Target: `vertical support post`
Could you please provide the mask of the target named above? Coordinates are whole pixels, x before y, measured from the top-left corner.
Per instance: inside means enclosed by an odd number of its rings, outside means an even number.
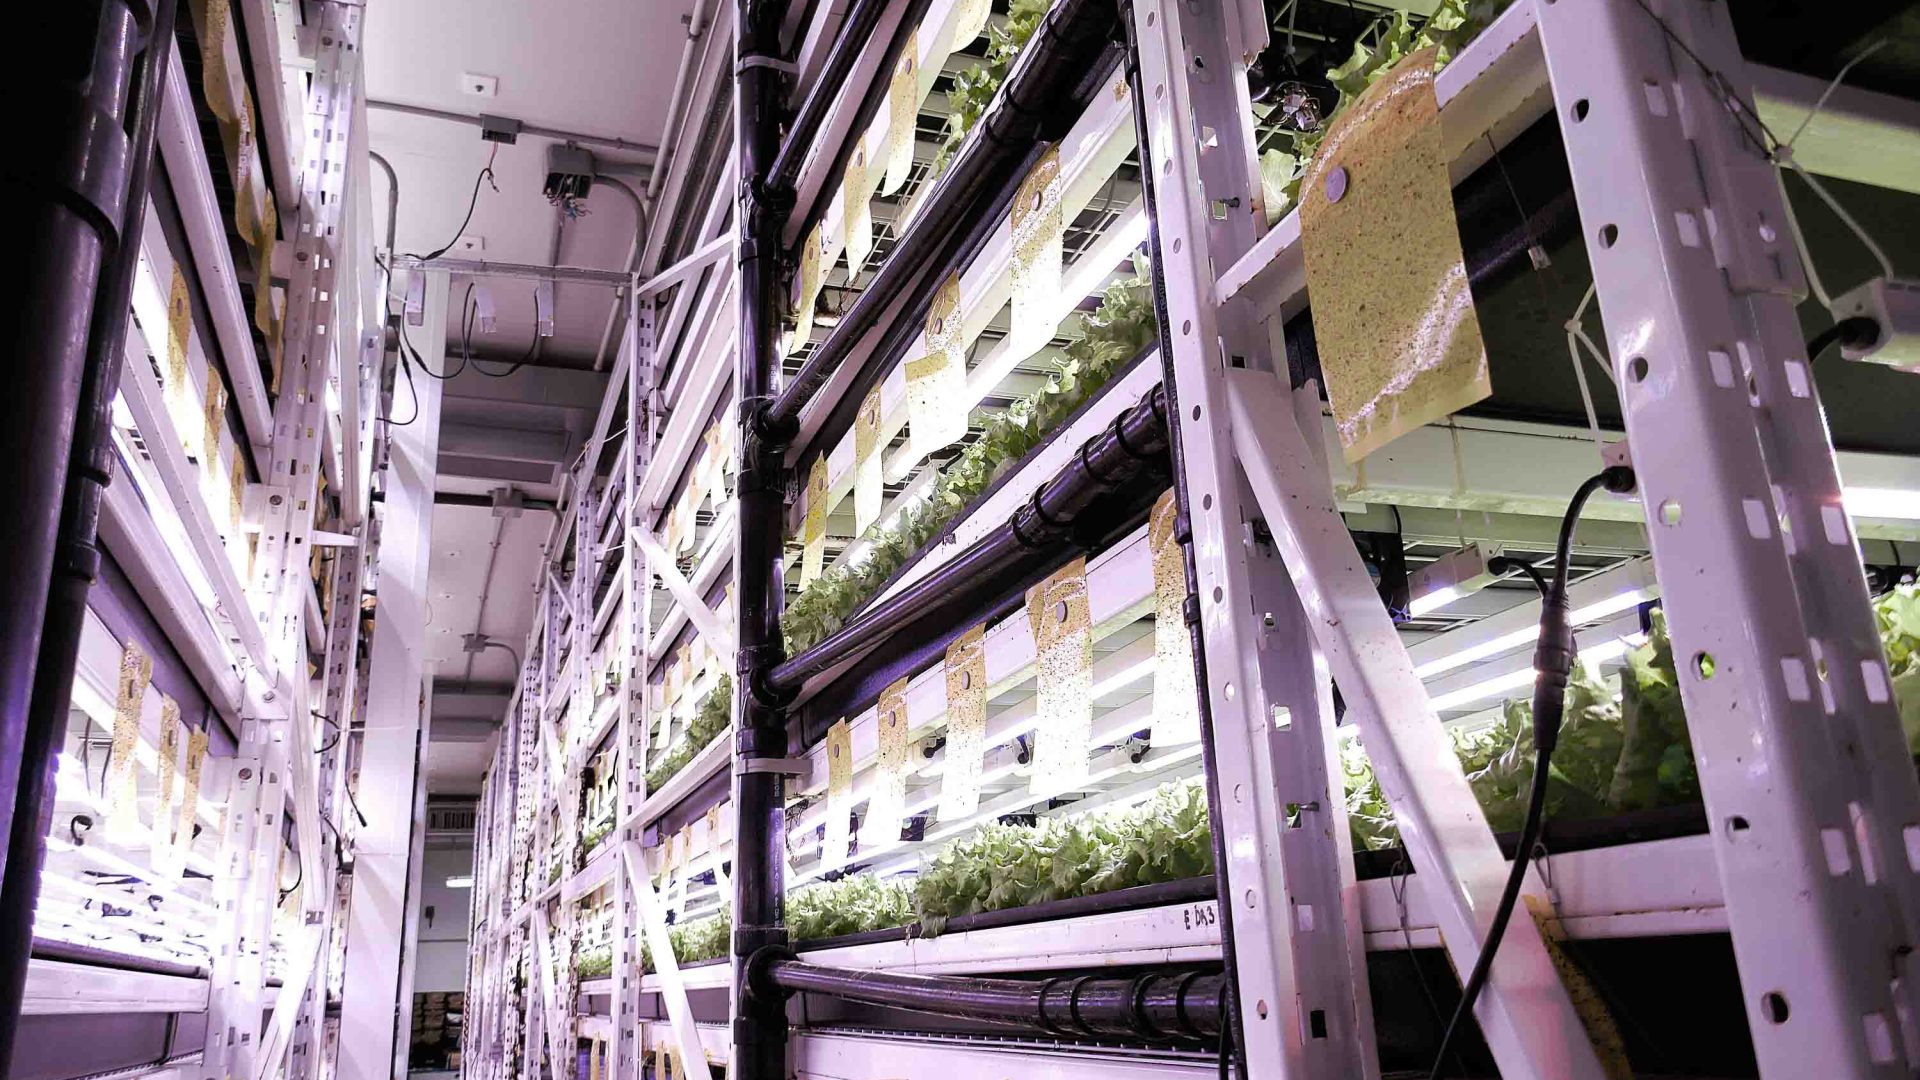
[[[787,1024],[784,1001],[777,995],[756,994],[750,984],[750,959],[761,950],[784,948],[784,782],[779,773],[755,765],[759,760],[783,758],[787,747],[784,704],[766,685],[765,673],[781,659],[780,611],[785,475],[781,442],[761,419],[773,399],[776,372],[775,307],[780,235],[786,208],[769,204],[768,174],[778,147],[781,98],[776,70],[766,62],[778,59],[781,5],[766,0],[736,0],[735,114],[740,200],[735,219],[738,231],[738,345],[735,383],[741,428],[735,543],[738,622],[735,691],[736,737],[732,794],[737,821],[733,896],[733,1036],[730,1074],[737,1080],[782,1080],[786,1075]]]
[[[1247,706],[1276,704],[1253,682],[1261,668],[1248,602],[1246,545],[1262,511],[1318,642],[1339,681],[1397,818],[1456,965],[1463,972],[1474,963],[1507,871],[1502,857],[1333,504],[1325,466],[1300,428],[1292,398],[1274,372],[1272,332],[1243,311],[1215,307],[1212,268],[1233,264],[1257,239],[1263,205],[1251,135],[1244,65],[1260,52],[1265,29],[1256,7],[1140,0],[1133,4],[1155,191],[1166,197],[1155,207],[1167,317],[1163,347],[1172,359],[1186,496],[1210,511],[1192,519],[1200,617],[1208,645],[1206,691],[1217,710],[1216,731],[1272,720]],[[1475,1015],[1505,1076],[1600,1078],[1601,1066],[1532,920],[1510,925]],[[1299,1022],[1289,1011],[1271,1008],[1263,1018],[1254,988],[1263,971],[1243,964],[1238,971],[1249,1061],[1265,1046],[1285,1047],[1286,1031],[1262,1031],[1263,1024]],[[1310,859],[1283,841],[1280,860],[1290,902],[1328,893],[1327,850]],[[1357,1023],[1367,1013],[1357,967],[1344,934],[1322,943],[1313,963],[1354,972],[1337,1003]],[[1278,957],[1265,965],[1281,987],[1310,996],[1324,992],[1297,957],[1290,971]],[[1289,916],[1259,912],[1263,898],[1235,886],[1234,915],[1281,927]],[[1264,390],[1257,408],[1238,408],[1241,384]],[[1216,670],[1210,664],[1238,647],[1239,672]],[[1236,925],[1234,940],[1262,947]],[[1331,763],[1290,778],[1304,781]],[[1530,891],[1543,896],[1536,874]]]
[[[423,699],[426,596],[440,412],[440,388],[436,379],[418,381],[419,421],[392,431],[380,551],[378,609],[370,655],[358,798],[367,823],[356,836],[354,898],[348,923],[340,1062],[345,1076],[397,1075],[405,1071],[406,1042],[397,1030],[396,1010],[411,1003],[410,965],[402,954],[416,920],[408,902],[411,880],[416,873],[415,844],[422,778],[418,763],[425,723]],[[444,355],[447,276],[428,270],[426,362],[438,368]]]
[[[1793,307],[1804,290],[1766,132],[1758,126],[1745,69],[1725,5],[1652,1],[1540,4],[1537,15],[1613,360],[1664,599],[1752,1037],[1763,1075],[1906,1076],[1920,1064],[1913,958],[1920,921],[1920,797],[1880,651],[1852,525],[1842,505],[1834,458]]]
[[[635,818],[644,799],[648,744],[647,700],[651,578],[644,551],[634,539],[644,507],[638,495],[651,457],[656,303],[651,294],[635,295],[628,323],[628,345],[633,354],[627,367],[628,433],[621,456],[623,479],[616,514],[624,553],[622,572],[624,579],[621,619],[621,697],[618,734],[620,778],[616,809],[620,846],[638,845],[642,831]],[[638,1037],[640,993],[639,951],[632,945],[641,929],[637,889],[651,885],[629,878],[629,860],[621,858],[613,870],[615,911],[612,1015],[614,1034],[612,1077],[618,1080],[640,1080],[641,1045]]]
[[[207,1077],[252,1077],[261,1038],[265,980],[265,957],[270,936],[281,845],[285,758],[270,721],[247,720],[237,753],[229,761],[225,803],[229,809],[215,873],[214,898],[222,932],[214,950],[210,981],[207,1038],[200,1072]]]
[[[1210,305],[1208,265],[1226,265],[1259,237],[1245,62],[1266,46],[1263,22],[1240,23],[1221,3],[1171,14],[1156,0],[1121,5],[1129,39],[1128,69],[1148,207],[1160,329],[1179,512],[1174,534],[1183,544],[1221,902],[1223,950],[1236,988],[1229,1023],[1240,1044],[1236,1067],[1244,1077],[1378,1077],[1349,836],[1335,766],[1331,686],[1297,595],[1261,530],[1211,406],[1210,369],[1220,362],[1197,342],[1216,340],[1210,328],[1195,335],[1194,308]],[[1239,313],[1206,311],[1204,320],[1244,362],[1260,331]],[[1195,193],[1240,209],[1220,215],[1196,213]],[[1204,142],[1175,117],[1180,111],[1215,134]]]

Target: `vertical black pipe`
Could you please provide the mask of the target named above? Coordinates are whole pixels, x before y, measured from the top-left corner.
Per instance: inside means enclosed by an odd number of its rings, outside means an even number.
[[[729,1075],[735,1080],[785,1080],[787,1032],[785,1002],[778,994],[756,993],[746,980],[747,959],[763,948],[786,945],[783,912],[784,783],[779,773],[757,769],[754,763],[786,757],[785,710],[779,697],[766,691],[765,673],[781,658],[782,646],[778,622],[783,594],[779,562],[783,544],[783,447],[753,422],[774,395],[776,370],[775,308],[780,232],[787,209],[768,183],[777,149],[781,104],[777,70],[767,64],[778,56],[781,6],[776,0],[736,0],[736,144],[739,155],[739,316],[736,379],[741,446],[736,527],[737,619],[736,735],[733,801],[737,818],[734,855],[733,952],[738,981]]]
[[[1237,993],[1237,972],[1230,887],[1221,812],[1223,804],[1219,785],[1204,638],[1200,622],[1196,564],[1192,541],[1189,492],[1186,479],[1173,346],[1164,280],[1166,268],[1160,233],[1155,162],[1139,60],[1139,44],[1131,0],[1120,0],[1120,21],[1126,36],[1125,66],[1133,106],[1144,200],[1148,216],[1153,302],[1162,365],[1168,441],[1176,503],[1174,534],[1182,549],[1187,593],[1183,608],[1191,643],[1215,867],[1223,960],[1228,977],[1223,1004],[1223,1054],[1228,1046],[1239,1046],[1242,1027]],[[1234,1073],[1242,1080],[1246,1080],[1245,1060],[1241,1057],[1235,1060]]]
[[[27,146],[10,158],[0,189],[22,210],[26,286],[1,317],[12,358],[6,421],[0,423],[0,461],[6,462],[8,511],[0,521],[0,544],[16,576],[0,596],[0,810],[4,816],[4,868],[0,870],[0,1065],[11,1061],[26,972],[58,749],[64,732],[86,590],[99,560],[93,545],[100,491],[76,499],[77,489],[95,487],[95,471],[110,454],[111,405],[118,369],[106,370],[121,350],[146,189],[127,190],[143,156],[149,166],[158,100],[157,61],[169,51],[148,47],[133,110],[136,131],[130,140],[125,123],[144,26],[150,46],[156,22],[143,7],[109,0],[34,20],[36,51],[54,58],[54,82],[36,82],[49,69],[32,65],[9,74],[8,114],[27,121]],[[111,250],[116,257],[102,282],[102,261]],[[52,104],[36,100],[51,90],[59,97]]]

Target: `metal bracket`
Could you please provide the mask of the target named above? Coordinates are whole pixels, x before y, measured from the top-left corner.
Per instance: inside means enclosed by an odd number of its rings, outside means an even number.
[[[798,776],[804,774],[806,768],[804,759],[784,757],[782,758],[746,758],[740,762],[740,771],[748,773],[771,773],[786,776]]]

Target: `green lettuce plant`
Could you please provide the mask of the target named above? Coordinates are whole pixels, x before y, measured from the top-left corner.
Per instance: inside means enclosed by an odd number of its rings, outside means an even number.
[[[813,884],[791,891],[786,898],[786,924],[794,941],[807,941],[906,925],[914,920],[913,891],[908,885],[895,881],[883,881],[872,875],[862,874],[844,877],[836,881]]]
[[[1560,738],[1550,765],[1547,811],[1550,818],[1589,819],[1700,801],[1699,780],[1682,701],[1673,647],[1664,611],[1653,610],[1647,642],[1627,652],[1617,694],[1585,664],[1577,662],[1570,678]],[[1476,797],[1496,832],[1519,830],[1533,774],[1534,749],[1529,701],[1509,700],[1494,724],[1469,734],[1453,729],[1454,748]],[[1920,754],[1920,589],[1904,584],[1875,599],[1873,604],[1910,753]],[[1347,811],[1356,848],[1383,849],[1400,843],[1392,814],[1358,740],[1351,740],[1341,749]]]
[[[1214,866],[1205,788],[1197,778],[1167,784],[1139,805],[1063,819],[1043,819],[1035,825],[985,824],[967,837],[954,841],[925,863],[915,883],[915,909],[924,933],[938,933],[951,918],[1212,874]]]
[[[580,950],[576,955],[574,968],[577,979],[587,979],[607,977],[611,974],[612,962],[612,951],[610,946],[600,946]]]
[[[1286,129],[1290,146],[1265,150],[1260,161],[1263,192],[1269,224],[1278,221],[1297,202],[1299,186],[1328,126],[1372,85],[1393,71],[1405,57],[1430,47],[1438,49],[1436,70],[1443,66],[1511,4],[1513,0],[1443,0],[1429,17],[1417,20],[1403,9],[1394,11],[1372,25],[1354,43],[1348,59],[1325,74],[1338,93],[1338,101],[1315,130],[1304,132]]]
[[[647,772],[647,792],[657,792],[728,728],[731,721],[732,687],[730,675],[722,675],[713,688],[701,699],[692,722],[674,743],[664,758]]]
[[[831,635],[904,564],[974,500],[1112,378],[1121,365],[1144,349],[1156,337],[1150,279],[1144,259],[1135,259],[1134,275],[1107,288],[1094,312],[1076,318],[1069,342],[1045,384],[987,421],[980,436],[942,469],[927,498],[903,512],[892,527],[871,526],[864,537],[872,547],[866,559],[827,569],[784,609],[781,622],[789,656],[799,653]]]
[[[1036,31],[1050,7],[1050,0],[1013,0],[1006,23],[988,28],[989,41],[984,63],[976,68],[957,74],[948,95],[949,115],[946,129],[928,178],[928,184],[941,174],[970,131],[985,113],[1010,71],[1015,60]]]

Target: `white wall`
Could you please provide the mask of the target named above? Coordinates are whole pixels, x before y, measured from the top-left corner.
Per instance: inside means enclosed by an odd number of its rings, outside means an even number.
[[[429,847],[424,854],[420,903],[420,915],[414,990],[418,993],[463,990],[469,947],[469,921],[471,889],[451,889],[445,884],[448,878],[471,875],[472,849]],[[426,911],[428,907],[434,908],[430,923]]]

